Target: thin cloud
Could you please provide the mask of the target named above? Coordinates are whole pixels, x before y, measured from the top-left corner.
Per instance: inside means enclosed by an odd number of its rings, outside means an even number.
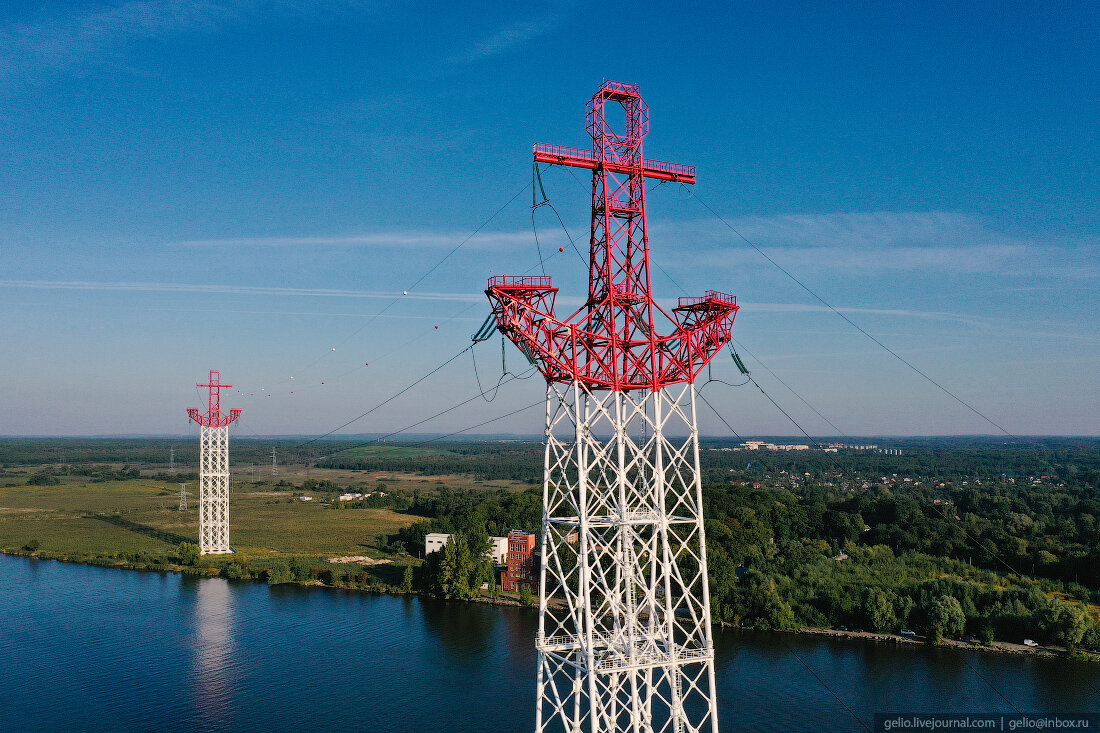
[[[124,44],[134,40],[155,39],[183,31],[209,31],[239,16],[245,3],[213,0],[132,0],[121,4],[41,19],[37,22],[18,24],[0,29],[0,47],[5,49],[0,59],[0,72],[9,74],[34,68],[63,68],[114,53]]]
[[[0,287],[10,287],[35,289],[134,292],[159,292],[262,296],[289,296],[355,298],[361,299],[402,297],[415,300],[467,302],[479,302],[485,298],[482,293],[459,293],[413,292],[401,297],[395,292],[362,291],[329,289],[220,285],[209,285],[182,283],[144,282],[45,281],[39,280],[0,280]]]
[[[420,247],[454,247],[470,236],[469,232],[460,233],[410,232],[401,231],[342,236],[273,237],[245,237],[190,240],[169,243],[169,246],[208,247],[324,247],[346,248],[367,247],[390,247],[397,248]],[[531,232],[518,232],[479,233],[466,243],[466,247],[511,247],[527,245],[533,240]]]
[[[471,63],[484,59],[509,53],[538,37],[554,31],[561,24],[561,18],[553,15],[543,15],[527,20],[514,22],[499,29],[476,43],[470,49],[454,58],[457,63]]]
[[[745,238],[773,254],[780,263],[797,263],[801,272],[821,268],[861,272],[897,270],[952,273],[956,274],[1043,275],[1081,280],[1100,276],[1093,254],[1096,242],[1020,236],[999,231],[982,217],[971,214],[932,211],[810,214],[726,217],[731,226]],[[694,258],[695,264],[730,266],[765,262],[742,239],[716,220],[696,220],[674,224],[656,224],[653,237],[693,241],[698,245],[686,256]]]
[[[127,44],[134,41],[165,39],[182,33],[214,33],[226,26],[261,14],[266,18],[276,11],[296,15],[314,15],[326,9],[338,11],[356,6],[352,0],[345,0],[323,6],[293,0],[131,0],[106,4],[86,10],[49,15],[42,10],[35,20],[0,27],[0,76],[26,76],[45,69],[56,70],[100,62],[120,53]]]
[[[989,326],[997,323],[993,319],[949,312],[902,309],[896,309],[836,306],[836,310],[842,313],[860,314],[950,321],[977,326]],[[742,305],[746,311],[784,313],[831,313],[830,309],[824,306],[810,304],[778,303],[753,303],[742,301]]]

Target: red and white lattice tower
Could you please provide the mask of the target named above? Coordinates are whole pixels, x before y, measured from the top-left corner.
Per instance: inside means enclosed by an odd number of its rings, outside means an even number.
[[[233,385],[220,383],[220,371],[210,370],[208,383],[195,386],[209,388],[208,410],[204,415],[196,408],[188,408],[188,416],[200,425],[200,478],[199,501],[200,533],[199,544],[201,554],[224,554],[233,552],[229,542],[229,485],[228,426],[240,416],[241,409],[232,409],[228,415],[220,411],[220,391]]]
[[[614,731],[718,731],[694,383],[699,372],[729,340],[738,306],[734,297],[713,291],[697,298],[682,298],[669,314],[651,296],[644,179],[695,183],[694,167],[644,160],[641,147],[648,128],[648,112],[637,86],[607,81],[588,103],[587,128],[593,140],[592,151],[539,144],[534,147],[535,161],[593,170],[589,295],[584,306],[564,319],[554,315],[555,288],[549,277],[499,276],[490,279],[487,290],[500,330],[537,364],[547,380],[546,438],[540,570],[536,730],[602,733]],[[612,114],[625,112],[625,131],[611,128]]]

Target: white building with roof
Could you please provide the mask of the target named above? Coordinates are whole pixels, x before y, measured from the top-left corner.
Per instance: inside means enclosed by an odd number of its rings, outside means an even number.
[[[507,564],[508,546],[508,537],[489,537],[491,543],[489,553],[494,563],[500,565]],[[452,535],[445,533],[430,533],[425,536],[425,555],[442,550],[451,539]]]

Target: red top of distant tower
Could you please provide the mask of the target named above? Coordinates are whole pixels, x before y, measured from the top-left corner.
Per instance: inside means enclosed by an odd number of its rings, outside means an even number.
[[[220,372],[212,369],[209,373],[209,382],[205,384],[197,384],[196,387],[209,387],[209,406],[206,414],[201,414],[198,408],[188,408],[187,412],[191,419],[206,427],[222,427],[227,426],[236,420],[242,413],[242,409],[232,409],[228,415],[221,412],[220,407],[220,389],[229,388],[234,385],[220,383]]]
[[[646,178],[694,184],[695,167],[643,159],[642,144],[649,126],[648,109],[636,85],[605,82],[588,103],[587,129],[593,140],[591,151],[540,144],[534,145],[534,161],[591,169],[593,173],[589,296],[584,306],[562,321],[553,314],[557,290],[548,276],[497,276],[490,279],[486,293],[492,304],[498,328],[534,361],[549,381],[568,382],[578,380],[590,388],[619,390],[658,389],[665,385],[691,381],[729,339],[738,307],[734,296],[711,290],[698,298],[681,298],[670,316],[652,299],[644,185]],[[617,133],[608,120],[608,103],[618,104],[625,114],[625,131]],[[659,335],[657,325],[672,329],[666,336]]]

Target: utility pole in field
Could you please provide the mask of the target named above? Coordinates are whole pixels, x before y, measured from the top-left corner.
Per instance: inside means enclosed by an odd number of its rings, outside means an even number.
[[[228,415],[220,411],[220,391],[233,385],[220,383],[220,371],[210,370],[208,383],[195,386],[209,388],[208,410],[204,415],[196,408],[188,408],[188,416],[200,425],[200,485],[199,489],[200,545],[200,554],[224,554],[233,552],[229,542],[229,483],[228,426],[240,416],[241,409],[232,409]]]
[[[694,382],[699,373],[729,340],[738,306],[733,296],[709,290],[704,297],[682,298],[669,314],[654,301],[650,291],[650,264],[646,217],[645,178],[694,184],[694,167],[643,159],[642,142],[648,130],[648,109],[635,85],[606,81],[588,104],[587,129],[592,138],[591,150],[536,144],[534,161],[593,170],[589,292],[584,306],[564,319],[554,313],[557,290],[548,276],[495,276],[486,289],[500,330],[537,365],[546,379],[545,453],[539,606],[536,731],[610,733],[614,731],[718,731]],[[614,118],[626,129],[612,128]]]

